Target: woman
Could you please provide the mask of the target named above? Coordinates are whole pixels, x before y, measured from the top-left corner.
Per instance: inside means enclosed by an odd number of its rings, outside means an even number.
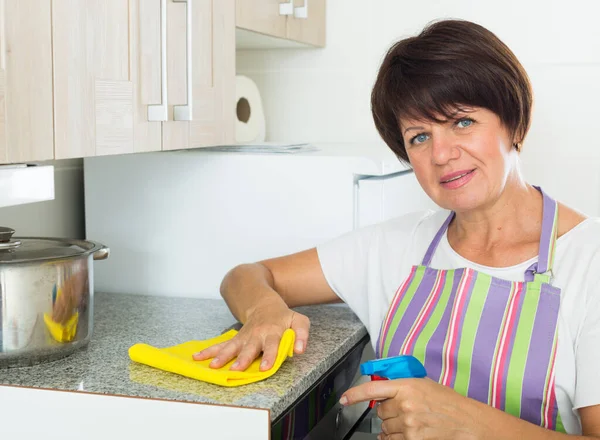
[[[346,301],[369,330],[378,358],[411,353],[425,365],[429,378],[371,382],[348,390],[341,399],[344,405],[377,398],[384,439],[459,438],[563,438],[566,434],[600,436],[600,290],[600,221],[581,215],[525,181],[519,166],[519,155],[530,124],[532,93],[527,75],[511,51],[488,30],[471,22],[451,20],[431,24],[418,36],[399,41],[386,54],[372,92],[372,109],[378,132],[399,158],[410,163],[422,188],[443,210],[412,214],[353,232],[305,252],[233,268],[222,282],[222,294],[233,313],[245,325],[233,341],[198,354],[197,359],[215,357],[211,364],[217,368],[237,356],[233,369],[243,370],[263,351],[263,369],[272,366],[280,336],[287,327],[296,330],[296,354],[305,351],[309,329],[309,319],[289,309],[301,305]]]

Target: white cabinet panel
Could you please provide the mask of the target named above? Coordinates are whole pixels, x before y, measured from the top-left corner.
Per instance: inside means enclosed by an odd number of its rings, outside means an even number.
[[[146,439],[189,438],[267,440],[269,436],[269,411],[259,409],[179,402],[146,398],[132,398],[119,396],[2,386],[0,390],[0,411],[3,416],[2,432],[9,438],[60,438],[64,440],[77,440],[84,438],[89,440],[120,439]],[[56,424],[60,420],[64,420],[65,425]]]
[[[438,208],[423,190],[412,172],[397,173],[383,176],[368,177],[358,181],[357,220],[357,228],[380,222],[412,212]]]

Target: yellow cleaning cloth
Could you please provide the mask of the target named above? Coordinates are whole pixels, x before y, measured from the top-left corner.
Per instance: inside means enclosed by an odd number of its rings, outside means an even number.
[[[209,367],[211,360],[195,361],[191,355],[209,347],[229,340],[237,334],[237,330],[231,330],[217,337],[202,341],[191,341],[178,345],[161,349],[145,344],[138,343],[129,348],[129,355],[131,360],[140,363],[159,369],[202,381],[229,387],[239,386],[263,380],[275,374],[288,356],[292,358],[295,335],[293,330],[287,328],[282,337],[274,365],[268,371],[260,371],[259,368],[262,356],[254,360],[245,371],[230,371],[230,367],[235,362],[235,358],[225,365],[217,369]]]
[[[76,334],[77,329],[78,317],[78,312],[76,312],[64,325],[56,322],[52,319],[50,315],[46,313],[44,315],[44,320],[49,331],[53,338],[58,342],[69,342],[73,340]]]
[[[52,337],[58,342],[69,342],[73,340],[77,332],[78,318],[78,312],[75,312],[64,325],[53,320],[51,314],[44,313],[44,321]],[[56,294],[53,303],[62,296],[62,289],[60,288],[56,291]]]

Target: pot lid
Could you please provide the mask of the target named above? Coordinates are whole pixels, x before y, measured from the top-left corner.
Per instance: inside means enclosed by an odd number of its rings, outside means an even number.
[[[95,252],[102,247],[94,242],[83,240],[76,240],[57,238],[31,237],[19,237],[12,238],[15,231],[13,229],[5,227],[0,227],[0,263],[27,263],[31,262],[52,260],[82,256]]]

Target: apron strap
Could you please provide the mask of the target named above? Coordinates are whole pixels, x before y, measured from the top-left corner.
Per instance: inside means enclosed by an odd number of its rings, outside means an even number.
[[[542,227],[539,248],[538,261],[532,264],[526,271],[524,280],[529,281],[533,280],[535,274],[543,274],[547,272],[551,274],[554,260],[556,240],[557,240],[558,220],[558,206],[556,201],[548,196],[540,187],[533,186],[541,192],[543,199],[543,208]]]
[[[431,262],[434,253],[436,249],[448,227],[455,215],[456,214],[452,211],[447,218],[440,228],[432,241],[429,246],[422,262],[422,266],[429,266]]]
[[[557,236],[558,222],[558,206],[556,201],[550,197],[538,186],[533,186],[542,193],[543,201],[543,208],[542,227],[540,239],[538,261],[534,262],[525,272],[525,281],[533,281],[535,274],[543,274],[547,272],[552,272]],[[435,251],[455,214],[451,212],[434,237],[427,250],[422,262],[422,266],[429,266],[433,257]]]

